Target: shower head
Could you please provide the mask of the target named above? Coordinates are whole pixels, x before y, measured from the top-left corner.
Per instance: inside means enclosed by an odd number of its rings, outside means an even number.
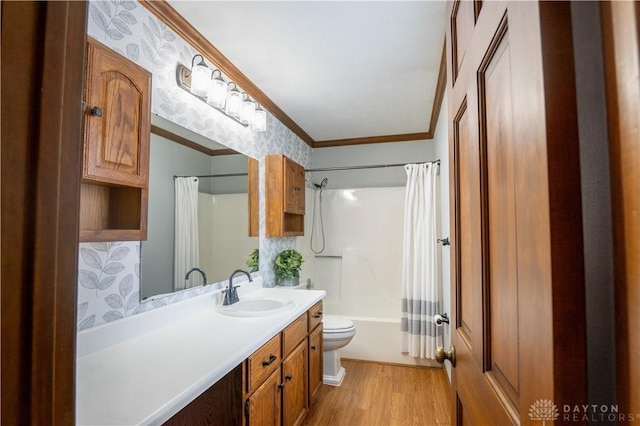
[[[324,189],[327,185],[328,182],[328,178],[324,178],[321,182],[320,184],[310,181],[311,184],[314,189]]]
[[[327,186],[328,182],[328,178],[324,178],[321,182],[320,184],[315,184],[316,188],[320,189],[324,189]]]

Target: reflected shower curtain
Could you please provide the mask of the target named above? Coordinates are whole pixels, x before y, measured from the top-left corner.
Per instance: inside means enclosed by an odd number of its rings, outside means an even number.
[[[402,315],[401,319],[402,341],[402,351],[414,357],[435,359],[436,339],[436,327],[432,317],[438,312],[438,268],[436,223],[437,172],[439,167],[437,163],[404,165],[408,176],[405,197],[402,279]]]
[[[174,244],[174,284],[175,290],[181,290],[189,287],[184,275],[192,268],[199,266],[198,212],[198,178],[192,177],[176,177],[174,182],[175,188],[175,221]]]

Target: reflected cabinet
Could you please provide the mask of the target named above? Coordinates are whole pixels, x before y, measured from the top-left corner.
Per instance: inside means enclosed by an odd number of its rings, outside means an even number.
[[[150,105],[151,73],[107,47],[88,37],[87,44],[87,68],[85,90],[83,169],[81,193],[80,241],[118,241],[146,239],[150,136]]]
[[[300,236],[304,235],[305,193],[305,172],[303,167],[282,154],[276,155],[266,155],[265,160],[265,184],[266,236],[271,237],[279,237]]]

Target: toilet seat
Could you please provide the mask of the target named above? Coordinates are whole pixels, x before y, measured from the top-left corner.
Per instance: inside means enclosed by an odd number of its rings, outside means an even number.
[[[323,334],[332,334],[345,333],[353,331],[355,327],[352,321],[344,318],[336,317],[325,315],[323,319]]]

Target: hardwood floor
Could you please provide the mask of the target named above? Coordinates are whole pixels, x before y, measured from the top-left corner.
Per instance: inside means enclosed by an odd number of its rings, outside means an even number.
[[[332,425],[343,426],[412,426],[449,425],[451,408],[449,397],[449,386],[444,369],[410,367],[349,360],[342,360],[347,373],[341,387],[322,385],[304,426],[328,426]]]

